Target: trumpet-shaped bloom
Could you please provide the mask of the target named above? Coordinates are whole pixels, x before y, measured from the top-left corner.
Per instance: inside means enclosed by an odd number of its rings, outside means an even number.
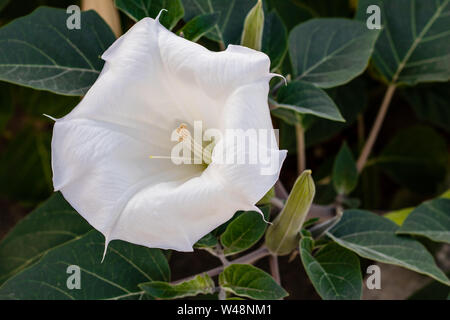
[[[119,239],[144,246],[189,251],[197,240],[232,217],[237,210],[258,210],[255,204],[274,185],[287,152],[263,143],[261,147],[270,154],[275,170],[270,174],[261,174],[262,163],[224,163],[213,160],[207,165],[177,164],[163,157],[150,159],[149,155],[170,155],[175,143],[171,139],[172,131],[183,123],[192,126],[195,121],[201,121],[204,128],[215,128],[221,131],[228,129],[272,129],[267,99],[270,78],[268,57],[264,54],[244,47],[231,45],[223,52],[212,52],[201,46],[177,36],[165,29],[157,19],[145,18],[136,24],[103,54],[105,65],[99,77],[76,108],[66,116],[55,121],[52,143],[52,163],[54,188],[61,191],[66,200],[95,228],[104,234],[107,243],[112,240]],[[223,139],[215,144],[214,151],[228,149],[237,153],[242,152]]]

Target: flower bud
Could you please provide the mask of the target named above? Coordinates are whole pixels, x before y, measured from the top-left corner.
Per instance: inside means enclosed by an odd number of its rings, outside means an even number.
[[[300,231],[312,203],[315,192],[315,187],[314,182],[311,176],[311,170],[305,170],[297,179],[284,207],[280,213],[269,227],[266,234],[266,246],[271,252],[277,255],[286,255],[288,254],[297,247],[300,236]]]
[[[241,45],[242,45],[255,50],[261,51],[263,30],[264,26],[264,15],[262,1],[258,0],[255,6],[251,9],[247,15],[244,23],[244,27],[241,39]]]

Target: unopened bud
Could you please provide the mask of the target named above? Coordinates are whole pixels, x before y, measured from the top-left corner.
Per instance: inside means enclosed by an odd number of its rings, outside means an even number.
[[[244,27],[241,39],[241,45],[242,45],[255,50],[261,51],[262,44],[262,40],[264,24],[264,15],[262,1],[258,0],[255,6],[251,9],[247,15],[244,23]]]
[[[304,222],[313,200],[315,193],[315,187],[314,182],[311,176],[311,170],[305,170],[297,179],[285,205],[280,213],[269,227],[266,234],[266,247],[273,253],[279,255],[287,255],[298,246],[298,242],[300,237],[300,231]]]

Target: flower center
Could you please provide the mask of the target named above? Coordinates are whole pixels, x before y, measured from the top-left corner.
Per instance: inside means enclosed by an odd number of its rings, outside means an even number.
[[[193,164],[200,164],[206,167],[212,162],[212,153],[215,145],[214,141],[205,143],[203,141],[202,136],[193,138],[190,131],[188,129],[186,124],[182,123],[174,132],[172,139],[175,139],[180,143],[173,148],[178,148],[172,154],[171,156],[150,156],[150,158],[155,159],[170,159],[176,163]],[[180,154],[183,156],[178,156]],[[176,154],[174,157],[174,153]]]

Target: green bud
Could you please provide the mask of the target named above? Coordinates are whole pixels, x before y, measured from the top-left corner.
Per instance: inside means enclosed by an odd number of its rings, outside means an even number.
[[[255,6],[251,9],[247,15],[244,23],[244,27],[241,39],[241,45],[242,45],[255,50],[261,51],[263,30],[264,26],[264,15],[262,1],[258,0]]]
[[[297,247],[300,236],[300,231],[304,222],[313,200],[315,193],[315,187],[314,182],[311,176],[311,170],[305,170],[297,179],[284,207],[280,213],[269,227],[266,234],[266,247],[273,253],[279,255],[287,255]]]

